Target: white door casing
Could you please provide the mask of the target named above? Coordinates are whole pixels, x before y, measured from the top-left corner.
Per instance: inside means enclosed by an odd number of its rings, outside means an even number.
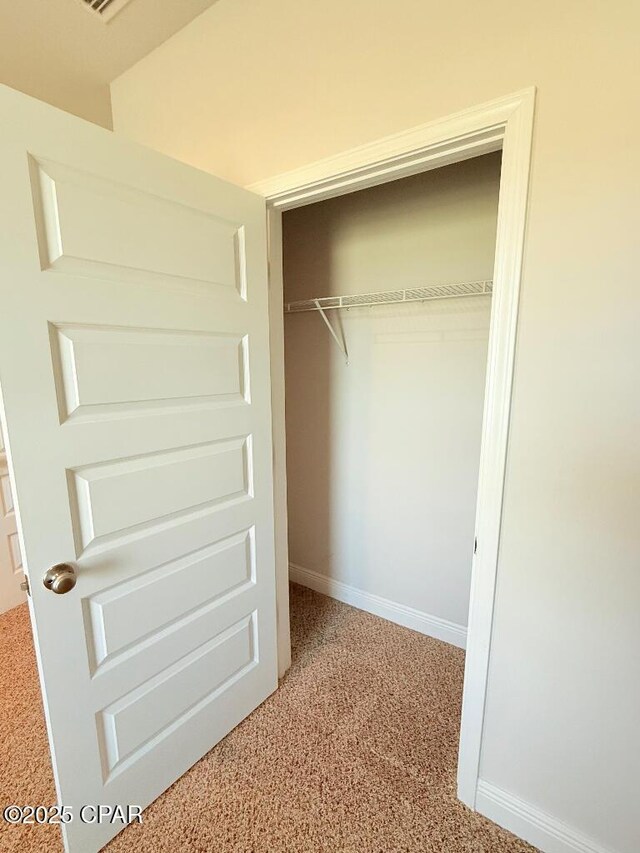
[[[2,432],[0,427],[0,614],[24,602],[26,597],[20,586],[23,580],[22,563],[14,506],[13,491],[9,474]]]
[[[4,401],[3,424],[16,494],[18,523],[31,590],[30,605],[59,801],[73,808],[75,819],[63,829],[68,850],[89,853],[104,845],[120,827],[79,822],[81,804],[149,804],[277,687],[265,203],[259,197],[10,90],[0,86],[2,203],[0,207],[0,384]],[[57,596],[41,584],[45,569],[57,562],[75,563],[77,587]]]
[[[471,808],[476,808],[492,632],[511,404],[520,284],[523,256],[534,117],[535,91],[532,87],[321,160],[259,182],[248,187],[267,199],[270,223],[271,276],[270,299],[281,310],[283,295],[281,220],[282,211],[341,195],[501,149],[502,157],[490,334],[476,519],[477,550],[473,560],[458,770],[458,797]],[[278,562],[281,622],[287,621],[286,508],[285,426],[283,405],[277,403],[284,395],[284,355],[278,325],[273,333],[272,370],[274,410],[276,529],[281,557]],[[291,657],[286,624],[280,627],[280,656],[283,671]]]

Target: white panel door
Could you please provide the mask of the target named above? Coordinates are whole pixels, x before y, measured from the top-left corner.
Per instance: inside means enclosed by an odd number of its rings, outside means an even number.
[[[71,806],[75,819],[63,829],[68,849],[77,853],[99,850],[120,827],[116,824],[82,824],[78,811],[83,804],[147,805],[268,696],[277,687],[265,207],[263,199],[0,86],[0,265],[0,375],[8,456],[14,480],[24,564],[31,586],[30,604],[60,804]],[[60,595],[43,586],[44,572],[56,563],[70,563],[75,572],[76,587]]]
[[[0,614],[24,602],[26,594],[21,590],[20,585],[23,580],[22,564],[14,504],[13,492],[10,480],[2,431],[0,426]]]

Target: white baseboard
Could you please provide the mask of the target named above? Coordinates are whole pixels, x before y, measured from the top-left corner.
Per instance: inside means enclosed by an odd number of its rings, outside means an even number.
[[[292,581],[362,610],[369,612],[393,622],[461,648],[466,648],[467,629],[463,626],[425,613],[416,609],[364,591],[295,564],[289,563],[289,576]]]
[[[482,779],[478,780],[476,800],[476,810],[502,827],[535,846],[545,853],[616,853],[590,838],[571,826],[513,795]]]

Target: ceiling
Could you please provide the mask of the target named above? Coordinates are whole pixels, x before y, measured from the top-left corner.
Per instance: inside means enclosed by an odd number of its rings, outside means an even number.
[[[107,23],[85,8],[83,0],[0,0],[0,82],[4,83],[69,111],[109,126],[111,122],[108,84],[213,4],[216,0],[132,0]]]

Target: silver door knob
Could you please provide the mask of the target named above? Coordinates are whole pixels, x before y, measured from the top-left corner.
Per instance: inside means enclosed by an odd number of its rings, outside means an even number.
[[[46,588],[57,594],[63,594],[68,592],[74,588],[76,584],[76,573],[74,567],[68,563],[61,563],[53,566],[46,572],[43,579],[43,583]]]

